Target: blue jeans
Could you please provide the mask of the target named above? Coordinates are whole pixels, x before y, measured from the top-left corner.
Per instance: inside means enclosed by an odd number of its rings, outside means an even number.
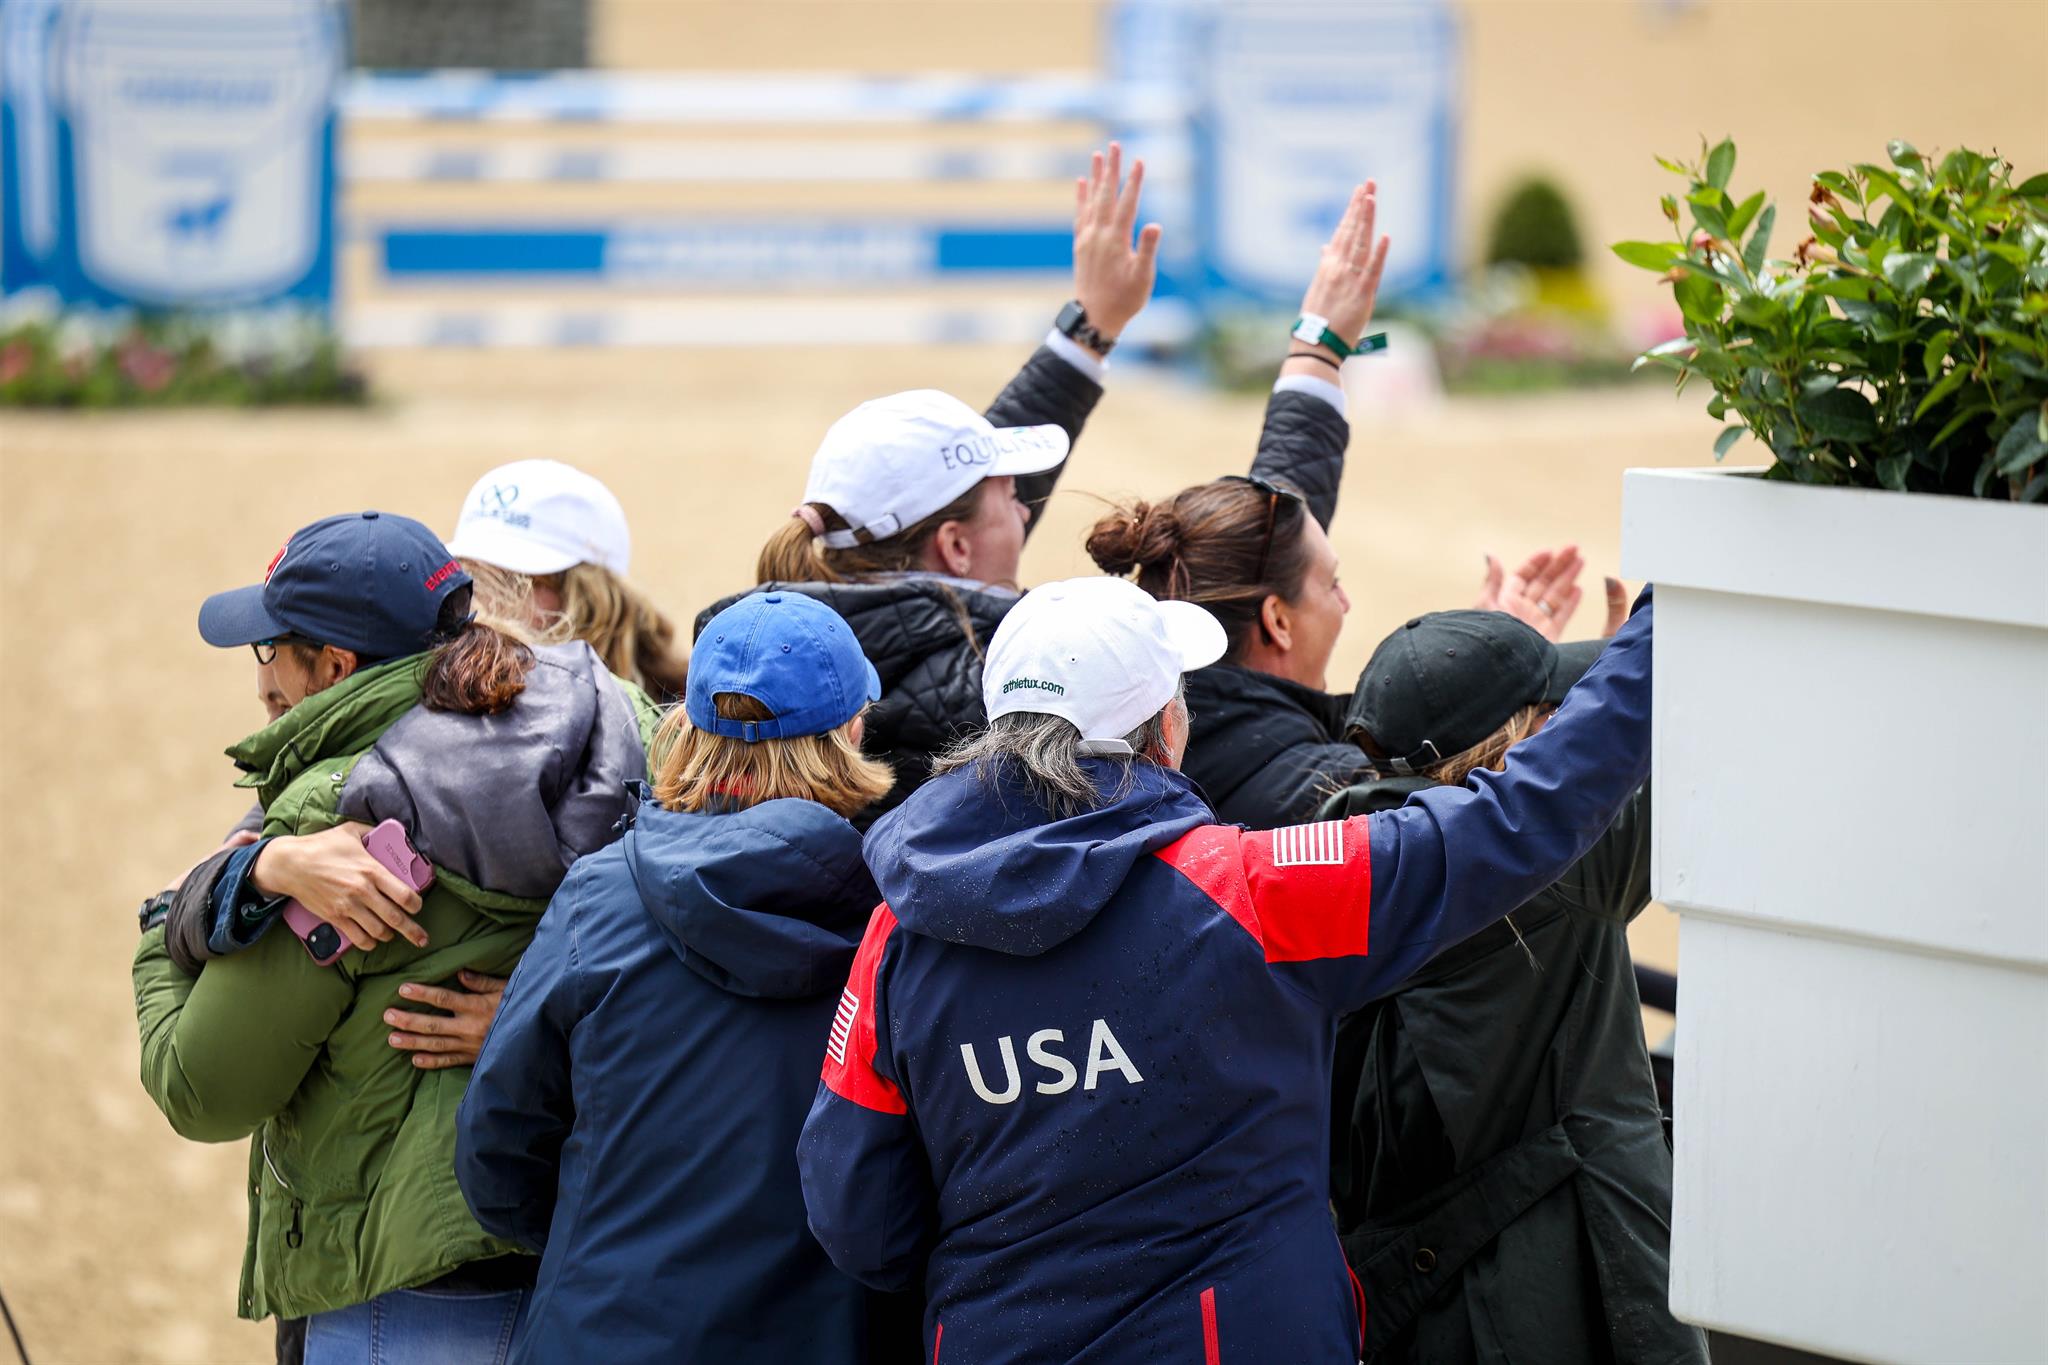
[[[530,1293],[523,1289],[496,1292],[448,1291],[425,1288],[388,1292],[362,1304],[313,1315],[307,1320],[304,1365],[504,1365]]]

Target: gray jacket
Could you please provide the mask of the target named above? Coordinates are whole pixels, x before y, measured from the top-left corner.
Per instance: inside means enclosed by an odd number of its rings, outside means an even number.
[[[416,850],[430,862],[489,890],[533,900],[550,898],[575,859],[612,841],[619,820],[631,806],[624,784],[645,778],[647,763],[633,704],[587,643],[535,647],[535,663],[515,704],[498,716],[474,716],[416,707],[391,726],[351,771],[339,805],[343,817],[371,824],[394,818],[404,825]]]
[[[490,891],[532,900],[549,899],[576,858],[609,844],[631,802],[625,784],[646,777],[647,762],[635,705],[587,643],[534,647],[535,663],[516,702],[499,716],[475,716],[416,707],[393,724],[349,772],[338,808],[344,818],[374,825],[387,818],[399,820],[416,850],[431,863]],[[208,945],[217,919],[212,892],[233,851],[226,849],[197,866],[180,887],[166,920],[166,946],[174,962],[193,975],[217,952]]]

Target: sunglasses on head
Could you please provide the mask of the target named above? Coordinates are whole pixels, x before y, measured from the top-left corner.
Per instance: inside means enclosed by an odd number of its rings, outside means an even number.
[[[1255,475],[1234,475],[1224,475],[1220,481],[1243,482],[1268,497],[1262,546],[1254,581],[1261,583],[1265,581],[1275,529],[1278,504],[1283,497],[1299,502],[1304,501],[1301,494],[1295,489],[1274,483]]]

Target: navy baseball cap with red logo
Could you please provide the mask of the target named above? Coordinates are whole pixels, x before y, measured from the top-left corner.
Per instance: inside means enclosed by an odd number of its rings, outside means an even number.
[[[211,595],[201,606],[198,623],[201,636],[212,645],[230,648],[288,637],[350,649],[366,660],[383,660],[420,652],[435,643],[444,601],[472,581],[435,533],[419,522],[400,515],[366,511],[326,518],[293,534],[271,563],[263,583]]]

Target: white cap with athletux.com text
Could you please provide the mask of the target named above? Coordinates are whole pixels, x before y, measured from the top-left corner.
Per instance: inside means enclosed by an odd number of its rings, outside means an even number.
[[[1098,575],[1050,583],[1026,593],[1001,621],[984,660],[983,698],[990,720],[1015,712],[1050,713],[1072,722],[1086,741],[1119,741],[1164,709],[1177,693],[1183,673],[1215,663],[1227,651],[1227,634],[1211,612],[1192,603],[1157,600],[1128,580]]]
[[[1057,424],[999,429],[962,401],[936,390],[915,390],[865,402],[831,426],[813,459],[802,502],[829,506],[851,529],[827,531],[822,538],[829,547],[846,548],[891,536],[941,510],[986,478],[1039,473],[1062,464],[1069,452],[1069,435]]]
[[[536,459],[513,462],[488,471],[469,491],[448,548],[455,556],[531,576],[559,573],[581,563],[595,563],[623,577],[629,570],[631,542],[624,510],[612,492],[596,478],[556,460]]]

